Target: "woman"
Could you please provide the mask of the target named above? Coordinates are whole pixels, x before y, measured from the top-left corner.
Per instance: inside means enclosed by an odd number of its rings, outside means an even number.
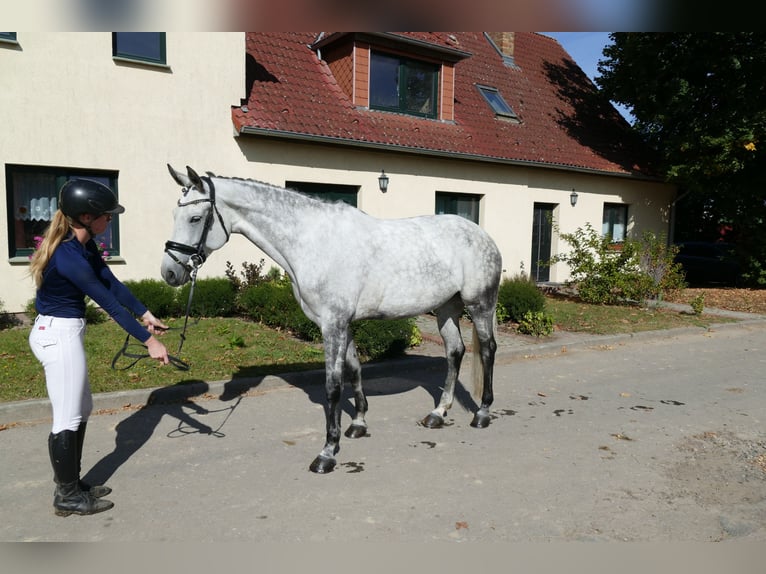
[[[80,480],[82,450],[87,421],[93,406],[84,347],[86,295],[104,310],[126,331],[145,344],[151,357],[166,365],[169,361],[166,347],[153,336],[169,328],[151,313],[113,274],[102,258],[93,239],[105,231],[113,215],[125,212],[110,188],[100,183],[84,179],[73,179],[64,184],[59,193],[59,206],[31,262],[30,271],[37,288],[35,305],[38,313],[29,338],[32,351],[44,367],[47,391],[52,405],[53,423],[48,442],[56,487],[53,506],[56,514],[61,516],[94,514],[113,508],[113,503],[102,498],[112,490],[104,485],[90,486]],[[134,316],[141,317],[142,326]]]

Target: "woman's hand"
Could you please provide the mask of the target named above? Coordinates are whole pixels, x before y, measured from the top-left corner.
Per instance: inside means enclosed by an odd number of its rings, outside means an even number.
[[[141,318],[144,325],[151,334],[161,334],[165,332],[169,327],[156,318],[148,309],[142,316]]]
[[[151,336],[145,343],[151,358],[159,360],[163,364],[168,364],[169,360],[168,353],[165,345],[153,336]]]

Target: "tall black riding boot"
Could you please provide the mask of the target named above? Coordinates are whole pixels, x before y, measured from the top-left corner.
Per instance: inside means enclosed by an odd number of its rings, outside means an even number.
[[[109,487],[102,485],[90,485],[79,479],[79,485],[81,490],[89,492],[92,497],[96,498],[100,498],[111,493],[112,489]],[[78,478],[81,474],[81,463],[83,450],[83,446],[87,423],[86,421],[80,423],[77,432],[77,438],[78,464],[77,468],[78,472]]]
[[[54,479],[57,485],[54,497],[54,509],[56,514],[60,516],[67,516],[73,513],[81,515],[89,515],[108,510],[113,507],[113,503],[107,500],[94,498],[87,492],[82,490],[79,485],[79,455],[77,447],[77,431],[66,430],[58,433],[49,435],[49,451],[54,474]]]

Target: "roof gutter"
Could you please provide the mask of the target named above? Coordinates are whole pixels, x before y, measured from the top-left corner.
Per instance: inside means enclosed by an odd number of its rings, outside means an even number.
[[[440,158],[476,161],[505,165],[553,169],[570,172],[594,175],[601,175],[646,181],[659,182],[663,179],[642,174],[613,172],[548,162],[501,158],[479,154],[474,154],[412,147],[393,144],[386,144],[328,136],[321,136],[285,131],[245,126],[240,129],[239,135],[245,135],[306,142],[369,149],[379,151],[405,153]]]

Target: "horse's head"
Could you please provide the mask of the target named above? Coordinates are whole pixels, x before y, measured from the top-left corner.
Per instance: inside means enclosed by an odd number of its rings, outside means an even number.
[[[169,285],[178,286],[186,283],[211,252],[220,248],[226,243],[230,235],[228,228],[216,204],[215,187],[210,177],[205,176],[201,177],[191,168],[187,166],[187,174],[182,174],[168,165],[169,172],[173,178],[182,188],[182,196],[173,212],[174,224],[172,239],[167,241],[161,269],[162,276]]]

